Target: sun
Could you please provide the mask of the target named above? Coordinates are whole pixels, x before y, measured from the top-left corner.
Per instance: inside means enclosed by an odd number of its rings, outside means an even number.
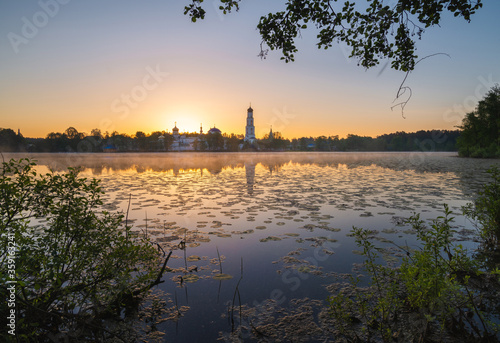
[[[195,115],[184,113],[179,113],[174,116],[169,116],[168,122],[166,124],[166,128],[171,132],[175,125],[178,128],[180,133],[191,133],[200,131],[200,126],[202,123],[200,119]],[[205,126],[208,127],[208,125]]]

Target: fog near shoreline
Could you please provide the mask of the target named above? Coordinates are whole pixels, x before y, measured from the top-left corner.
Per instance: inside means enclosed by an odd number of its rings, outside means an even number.
[[[445,166],[439,164],[439,160],[429,164],[428,156],[456,157],[456,153],[444,152],[435,153],[407,152],[283,152],[231,153],[205,153],[187,152],[181,153],[173,152],[171,153],[115,153],[111,154],[101,153],[7,153],[3,154],[4,160],[26,158],[36,161],[38,165],[46,166],[50,169],[57,172],[66,170],[70,167],[80,167],[91,170],[93,174],[100,175],[104,170],[115,171],[135,170],[135,172],[158,171],[206,170],[217,172],[227,168],[241,168],[248,164],[260,164],[271,170],[278,169],[282,166],[289,163],[302,165],[311,164],[322,166],[335,167],[342,165],[348,168],[375,165],[385,168],[400,170],[410,169],[419,172],[438,170]]]

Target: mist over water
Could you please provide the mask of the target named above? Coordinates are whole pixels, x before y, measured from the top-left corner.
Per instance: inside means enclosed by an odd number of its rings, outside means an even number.
[[[363,261],[349,233],[353,226],[377,230],[374,240],[384,251],[383,257],[389,264],[399,258],[396,247],[415,244],[415,234],[403,221],[414,213],[421,213],[423,219],[432,219],[442,214],[443,204],[447,203],[455,214],[456,240],[466,247],[473,248],[473,227],[460,213],[460,209],[488,179],[485,171],[492,165],[500,166],[500,161],[458,158],[454,153],[175,153],[77,154],[32,154],[41,173],[50,170],[61,172],[70,167],[81,167],[81,176],[101,178],[106,211],[128,211],[128,219],[135,231],[153,238],[167,251],[175,250],[168,266],[173,269],[164,276],[166,282],[159,286],[181,305],[190,308],[178,322],[165,322],[159,329],[167,334],[167,341],[182,342],[214,341],[219,337],[227,337],[239,319],[231,316],[237,284],[240,302],[247,307],[256,309],[268,304],[269,299],[282,308],[298,307],[294,299],[308,298],[324,303],[328,293],[325,287],[343,273],[350,273],[354,264]],[[26,157],[26,154],[4,154],[4,159]],[[213,278],[222,272],[232,279]]]

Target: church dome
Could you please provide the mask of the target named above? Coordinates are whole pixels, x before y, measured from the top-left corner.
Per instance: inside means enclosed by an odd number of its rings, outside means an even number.
[[[207,132],[210,134],[217,134],[215,133],[221,134],[221,132],[218,128],[214,127],[212,128]]]

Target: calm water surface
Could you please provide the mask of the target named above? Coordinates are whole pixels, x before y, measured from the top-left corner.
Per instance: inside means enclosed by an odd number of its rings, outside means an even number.
[[[455,212],[456,240],[473,249],[473,226],[460,214],[460,208],[472,199],[474,192],[489,179],[484,171],[492,165],[500,166],[500,161],[457,158],[453,153],[218,153],[178,153],[136,154],[31,154],[39,163],[39,171],[63,171],[69,166],[82,166],[82,175],[101,179],[105,192],[106,209],[114,211],[129,211],[128,217],[137,231],[155,238],[167,251],[175,250],[169,264],[173,270],[165,275],[165,282],[161,286],[175,306],[190,306],[178,322],[166,321],[159,329],[166,333],[165,340],[173,342],[211,342],[219,338],[228,341],[231,331],[240,325],[240,316],[235,314],[241,304],[247,311],[241,319],[243,326],[259,325],[265,316],[283,316],[299,306],[296,299],[309,298],[324,302],[328,294],[325,287],[342,274],[351,272],[353,265],[362,261],[352,237],[348,235],[353,226],[376,230],[375,238],[378,246],[385,248],[384,256],[390,263],[394,258],[397,245],[415,246],[415,235],[402,220],[418,212],[424,219],[431,219],[441,215],[444,202]],[[221,272],[231,275],[233,279],[219,280],[212,278]],[[242,330],[239,337],[247,342],[248,332]],[[181,241],[186,241],[186,249],[178,248]],[[5,158],[26,156],[12,153]]]

